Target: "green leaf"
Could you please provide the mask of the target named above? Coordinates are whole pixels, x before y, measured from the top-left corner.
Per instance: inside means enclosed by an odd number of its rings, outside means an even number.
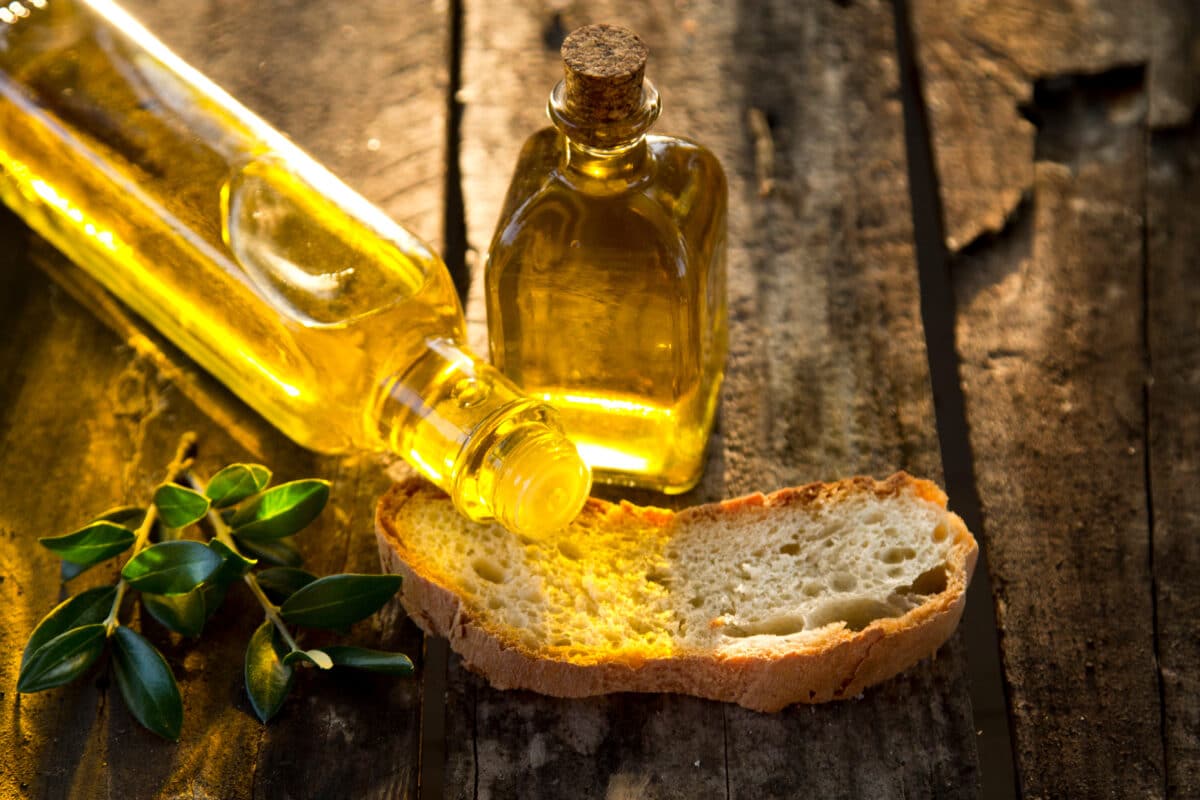
[[[248,559],[218,540],[213,540],[208,543],[209,548],[215,552],[222,560],[221,565],[209,579],[210,583],[229,583],[240,578],[258,562],[254,559]]]
[[[291,539],[286,538],[269,541],[254,542],[237,538],[237,543],[240,549],[254,556],[260,560],[271,564],[294,567],[298,566],[303,562],[303,558]]]
[[[213,507],[220,509],[233,505],[265,489],[271,479],[271,471],[262,465],[236,463],[223,468],[211,479],[204,493],[211,499]]]
[[[22,665],[28,662],[33,654],[44,645],[56,637],[74,628],[100,623],[104,621],[110,611],[116,595],[116,586],[104,586],[87,590],[62,602],[47,614],[35,628],[26,645],[22,658]]]
[[[159,486],[154,493],[153,501],[164,524],[172,528],[182,528],[197,522],[207,514],[210,502],[207,497],[191,489],[171,483],[166,483]]]
[[[166,595],[177,595],[189,593],[211,576],[223,564],[221,556],[200,542],[187,540],[160,543],[143,550],[128,561],[120,573],[132,587],[146,593]]]
[[[284,662],[280,654],[282,648],[277,641],[275,629],[270,621],[265,621],[254,633],[247,647],[244,670],[247,692],[253,708],[259,719],[265,723],[277,713],[290,691],[294,675],[294,669]]]
[[[41,691],[63,685],[85,673],[103,652],[106,642],[106,627],[102,624],[91,624],[71,629],[51,639],[40,647],[22,664],[17,685],[17,692],[29,693]]]
[[[205,587],[202,586],[185,594],[166,596],[147,594],[142,595],[142,603],[147,612],[159,622],[170,630],[186,636],[199,636],[208,617],[206,612]]]
[[[118,626],[114,635],[115,644],[113,661],[116,680],[126,703],[133,715],[144,727],[169,740],[178,741],[182,725],[183,707],[179,689],[169,665],[158,650],[144,637],[126,626]]]
[[[377,611],[394,595],[401,585],[401,577],[394,575],[374,575],[340,574],[321,578],[296,591],[280,608],[284,621],[303,626],[329,628],[343,628]]]
[[[109,521],[133,531],[138,529],[144,520],[147,509],[143,507],[129,505],[131,506],[121,506],[110,509],[97,516],[95,521]]]
[[[317,579],[315,575],[304,570],[292,567],[273,567],[259,571],[254,575],[259,585],[273,602],[280,603],[284,601],[297,591]]]
[[[107,521],[96,521],[75,532],[63,536],[40,538],[39,543],[65,560],[74,564],[85,567],[96,564],[120,553],[129,548],[135,540],[135,534],[123,526]]]
[[[116,596],[116,587],[106,586],[91,589],[72,597],[55,607],[36,627],[30,637],[23,652],[18,689],[22,691],[38,691],[68,682],[87,669],[103,649],[103,642],[97,645],[92,639],[92,635],[62,639],[67,634],[82,627],[99,626],[106,619]]]
[[[334,665],[390,674],[408,676],[414,674],[414,664],[406,654],[389,652],[351,646],[330,646],[321,649],[332,659]]]
[[[288,665],[292,665],[300,661],[308,662],[322,669],[329,669],[333,667],[334,663],[328,654],[319,649],[303,650],[298,649],[290,652],[284,657],[283,662]]]
[[[303,529],[319,515],[328,501],[330,482],[322,480],[300,480],[278,486],[263,492],[243,506],[233,515],[231,525],[239,539],[255,541],[272,540],[292,535]]]

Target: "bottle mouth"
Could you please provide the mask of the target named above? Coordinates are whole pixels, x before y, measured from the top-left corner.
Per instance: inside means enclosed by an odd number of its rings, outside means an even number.
[[[571,112],[567,102],[566,81],[561,81],[553,88],[547,105],[547,112],[554,126],[573,142],[598,150],[609,150],[633,144],[650,129],[661,113],[661,104],[658,92],[649,79],[642,82],[641,103],[630,115],[621,119],[611,120],[581,119]]]
[[[496,478],[493,511],[497,520],[514,533],[537,536],[564,529],[580,512],[591,490],[591,472],[571,442],[559,433],[546,429],[523,438],[504,457]]]

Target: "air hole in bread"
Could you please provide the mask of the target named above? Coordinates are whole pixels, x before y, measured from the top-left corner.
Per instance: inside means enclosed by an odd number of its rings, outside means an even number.
[[[945,540],[948,535],[948,531],[944,523],[936,526],[933,530],[932,535],[932,539],[935,543],[939,543]]]
[[[779,552],[786,555],[795,556],[800,553],[800,547],[798,543],[794,542],[782,545],[779,549]]]
[[[814,582],[809,582],[803,586],[802,591],[805,596],[811,597],[815,597],[820,595],[824,592],[825,588],[822,584]]]
[[[808,615],[807,623],[809,628],[814,629],[842,621],[850,631],[857,631],[864,629],[872,622],[878,619],[900,616],[898,610],[880,601],[869,598],[858,597],[833,599],[819,606]]]
[[[843,592],[853,591],[857,584],[857,578],[852,574],[843,572],[833,576],[832,581],[832,587],[834,591]]]
[[[901,593],[924,595],[932,595],[939,594],[946,589],[948,580],[947,571],[945,565],[938,565],[923,572],[907,587],[900,589]]]
[[[564,539],[558,542],[558,549],[563,556],[571,560],[576,561],[582,557],[582,552],[576,543],[568,539]]]
[[[488,558],[480,557],[475,559],[471,563],[471,567],[479,577],[486,581],[497,584],[504,583],[506,578],[504,571],[500,565]]]
[[[704,598],[700,597],[691,597],[688,602],[692,607],[698,609],[702,607],[705,602]]]
[[[804,631],[806,627],[805,617],[798,615],[781,615],[762,620],[726,626],[722,632],[728,636],[739,638],[760,635],[786,636]]]
[[[890,547],[881,554],[880,559],[887,564],[898,564],[916,557],[916,551],[909,547]]]

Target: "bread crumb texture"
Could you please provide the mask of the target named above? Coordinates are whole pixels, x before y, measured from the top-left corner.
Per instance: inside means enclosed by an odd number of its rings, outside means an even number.
[[[467,522],[438,491],[424,484],[407,485],[387,507],[388,527],[401,533],[398,554],[422,576],[461,598],[461,613],[501,641],[537,657],[583,665],[612,661],[634,665],[649,659],[695,655],[720,658],[781,647],[792,653],[818,647],[837,631],[861,631],[876,621],[900,617],[947,589],[951,551],[967,533],[945,508],[945,496],[933,484],[900,474],[884,482],[861,479],[805,487],[677,512],[591,500],[575,523],[559,533],[536,539],[516,536],[499,526]]]

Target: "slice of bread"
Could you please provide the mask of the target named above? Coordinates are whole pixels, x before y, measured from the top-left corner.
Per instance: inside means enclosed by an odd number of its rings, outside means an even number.
[[[570,528],[540,539],[518,537],[499,526],[473,523],[463,518],[440,491],[416,478],[396,485],[377,504],[376,529],[383,567],[404,576],[401,599],[410,616],[428,633],[446,637],[465,663],[499,688],[521,688],[566,698],[627,691],[686,693],[770,712],[796,702],[813,703],[853,696],[930,655],[950,636],[962,613],[966,588],[977,557],[977,544],[958,516],[946,510],[946,496],[935,484],[899,473],[883,481],[857,478],[754,495],[677,512],[590,500]]]

